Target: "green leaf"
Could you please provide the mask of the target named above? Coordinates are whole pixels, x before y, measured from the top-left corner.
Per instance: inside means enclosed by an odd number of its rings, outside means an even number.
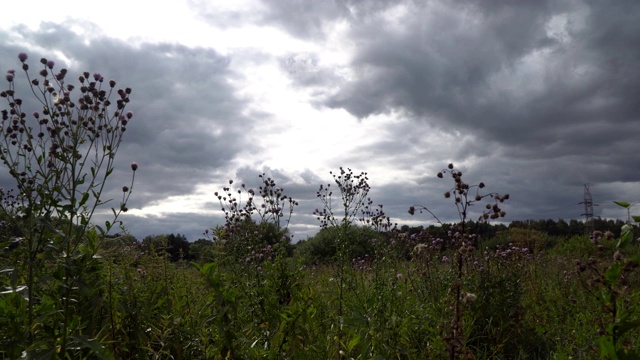
[[[629,202],[619,201],[612,201],[616,204],[620,206],[625,208],[629,208],[631,204]]]
[[[609,284],[614,284],[620,277],[620,275],[622,271],[622,263],[620,262],[615,262],[606,270],[605,274],[605,278]]]
[[[620,338],[626,333],[629,331],[634,329],[640,327],[640,319],[638,319],[634,321],[627,321],[619,323],[614,325],[615,327],[616,335],[619,339]]]
[[[355,346],[357,346],[360,342],[361,338],[360,335],[358,335],[356,336],[350,340],[347,346],[348,351],[351,352]]]
[[[89,348],[98,359],[115,360],[114,356],[102,345],[95,339],[89,339],[85,337],[81,336],[71,336],[72,339],[83,347],[85,348]]]
[[[635,223],[636,222],[640,222],[640,216],[635,216],[636,215],[632,216],[632,217]]]
[[[81,207],[85,205],[89,198],[89,193],[87,192],[85,192],[79,204],[79,207]]]
[[[610,338],[607,336],[602,336],[604,337],[601,337],[599,343],[600,341],[601,358],[608,358],[612,360],[618,360],[618,357],[616,353],[615,346],[612,342]]]
[[[633,238],[633,228],[630,224],[626,224],[622,226],[621,231],[621,235],[619,240],[616,246],[619,248],[626,244],[626,243],[631,241]]]

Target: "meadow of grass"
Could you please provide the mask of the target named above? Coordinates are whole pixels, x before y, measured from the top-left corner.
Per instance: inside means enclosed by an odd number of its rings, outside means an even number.
[[[281,359],[438,359],[449,358],[452,345],[457,347],[456,358],[493,359],[588,359],[600,357],[602,340],[612,324],[637,322],[640,315],[640,280],[633,261],[623,257],[620,278],[611,285],[618,314],[614,319],[606,302],[606,281],[598,278],[614,262],[615,240],[602,240],[599,248],[586,237],[575,237],[538,251],[517,245],[523,235],[515,231],[508,242],[495,247],[466,250],[442,248],[440,241],[422,233],[412,238],[400,233],[372,240],[373,254],[352,260],[340,272],[335,262],[308,264],[296,255],[289,257],[275,245],[269,256],[244,257],[243,261],[226,253],[222,244],[214,244],[217,260],[207,263],[171,262],[161,249],[148,248],[138,242],[100,251],[100,268],[95,269],[91,304],[74,309],[77,335],[91,335],[94,343],[67,349],[69,358],[188,359],[239,359],[258,358]],[[15,335],[23,333],[25,298],[20,292],[4,292],[0,298],[1,358],[18,358],[36,344]],[[616,348],[630,353],[640,347],[640,332],[636,326],[616,339]],[[44,311],[39,320],[41,327],[56,326]],[[463,261],[462,283],[458,281],[456,258]],[[640,253],[640,244],[627,245],[625,253]],[[454,339],[450,332],[454,326],[464,333]],[[454,324],[456,307],[460,312],[459,324]],[[454,294],[461,288],[461,298],[459,304]],[[39,356],[50,358],[54,355],[40,351]],[[3,267],[11,259],[3,257]]]

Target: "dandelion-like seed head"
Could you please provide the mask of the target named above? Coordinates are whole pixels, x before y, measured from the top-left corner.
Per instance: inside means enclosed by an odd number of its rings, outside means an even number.
[[[465,293],[465,294],[462,300],[464,304],[465,303],[468,303],[473,302],[477,300],[477,295],[476,295],[472,293]]]

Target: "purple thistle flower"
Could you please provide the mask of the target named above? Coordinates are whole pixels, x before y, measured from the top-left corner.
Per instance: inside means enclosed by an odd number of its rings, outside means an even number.
[[[138,164],[134,162],[132,162],[131,165],[131,169],[135,172],[138,168]]]
[[[102,75],[99,73],[94,73],[93,76],[95,81],[99,81],[102,80]]]
[[[21,62],[25,62],[26,61],[28,57],[26,53],[19,53],[18,57]]]
[[[46,65],[49,69],[53,69],[54,65],[55,65],[54,61],[50,60],[48,60],[46,64]]]

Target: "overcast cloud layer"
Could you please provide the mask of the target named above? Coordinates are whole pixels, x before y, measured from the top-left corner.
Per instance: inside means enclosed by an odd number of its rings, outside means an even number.
[[[143,13],[124,35],[108,27],[108,19],[84,18],[82,12],[27,22],[0,27],[0,70],[19,68],[17,53],[27,52],[33,65],[42,55],[66,66],[73,74],[86,70],[99,73],[133,89],[131,109],[136,114],[121,149],[110,195],[116,196],[129,177],[128,164],[134,160],[140,165],[128,213],[122,219],[133,234],[140,238],[150,234],[183,233],[192,241],[200,237],[204,229],[222,222],[214,191],[220,190],[230,178],[255,187],[260,173],[265,172],[301,203],[292,220],[292,231],[298,239],[314,234],[318,224],[311,212],[320,205],[315,195],[318,186],[332,181],[328,171],[342,166],[369,173],[373,202],[382,204],[398,224],[428,224],[432,220],[425,216],[410,217],[406,210],[413,204],[426,205],[445,222],[458,218],[453,205],[441,196],[452,184],[434,175],[451,161],[463,171],[468,181],[485,181],[489,190],[512,195],[506,207],[507,220],[581,218],[584,183],[590,183],[597,216],[626,219],[626,213],[613,205],[612,200],[639,201],[640,181],[640,51],[640,3],[632,0],[603,2],[579,1],[482,2],[472,1],[281,1],[245,2],[225,7],[223,2],[187,0],[182,14],[168,13],[146,23]],[[176,30],[158,39],[148,33],[154,22],[163,21]],[[188,23],[200,29],[181,36],[177,30]],[[0,177],[5,187],[12,186],[5,171]]]

